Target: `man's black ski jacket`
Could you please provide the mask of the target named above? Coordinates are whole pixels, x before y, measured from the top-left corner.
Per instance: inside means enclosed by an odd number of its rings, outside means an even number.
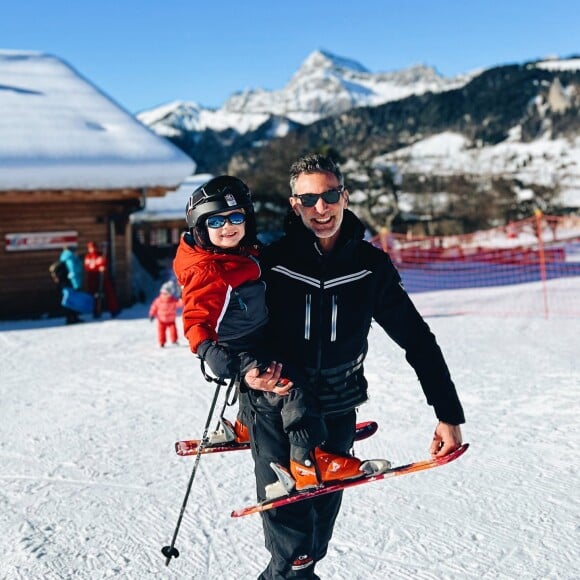
[[[405,352],[406,358],[417,374],[428,403],[434,407],[437,418],[451,424],[464,423],[463,411],[448,369],[434,335],[417,311],[403,287],[398,273],[387,254],[363,240],[364,226],[352,212],[345,210],[340,236],[333,251],[323,255],[317,246],[314,234],[303,225],[301,220],[292,214],[287,217],[285,237],[264,248],[260,260],[267,287],[266,293],[270,319],[268,325],[269,347],[284,360],[294,363],[305,370],[320,401],[324,414],[341,414],[367,400],[367,382],[364,376],[363,362],[367,353],[367,338],[373,318]]]

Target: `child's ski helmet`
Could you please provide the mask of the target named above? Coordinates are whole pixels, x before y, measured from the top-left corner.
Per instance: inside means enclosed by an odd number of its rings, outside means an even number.
[[[250,245],[256,243],[256,224],[250,189],[241,179],[227,175],[222,175],[212,179],[196,189],[190,197],[186,206],[186,221],[197,244],[204,248],[213,247],[210,241],[205,221],[209,216],[218,213],[243,208],[246,215],[246,230],[242,245]]]

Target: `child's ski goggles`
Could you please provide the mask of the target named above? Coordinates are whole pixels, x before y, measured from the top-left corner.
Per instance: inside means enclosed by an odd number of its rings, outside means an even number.
[[[214,229],[218,229],[224,226],[228,222],[232,225],[240,225],[244,223],[246,219],[245,214],[239,212],[235,212],[226,216],[222,215],[212,215],[206,219],[206,224],[208,228]]]

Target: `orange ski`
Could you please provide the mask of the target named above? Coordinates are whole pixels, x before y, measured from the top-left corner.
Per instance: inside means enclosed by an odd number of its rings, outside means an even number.
[[[231,513],[231,517],[240,517],[288,505],[323,495],[372,482],[434,468],[451,462],[460,457],[468,449],[469,444],[465,443],[446,456],[419,461],[391,468],[383,473],[367,476],[354,480],[341,481],[324,485],[317,488],[293,493],[272,500],[268,500],[251,506],[236,510]]]
[[[216,445],[209,445],[202,448],[201,454],[212,453],[218,453],[231,451],[246,450],[250,449],[250,442],[240,443],[233,442],[223,443]],[[175,449],[177,454],[181,456],[187,456],[196,455],[201,440],[184,440],[175,442]],[[378,424],[373,421],[367,421],[356,424],[355,441],[361,441],[373,435],[378,430]]]

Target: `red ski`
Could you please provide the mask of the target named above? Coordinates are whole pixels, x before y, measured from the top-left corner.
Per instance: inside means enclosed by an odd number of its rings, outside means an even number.
[[[298,492],[272,500],[267,500],[258,504],[235,510],[231,514],[232,517],[240,517],[288,505],[323,495],[332,493],[352,487],[380,480],[403,475],[429,469],[450,463],[461,456],[468,448],[470,444],[466,443],[444,457],[425,460],[411,463],[391,468],[383,473],[363,477],[359,479],[327,484],[314,489]]]
[[[251,448],[249,442],[245,443],[228,442],[216,445],[208,446],[204,447],[201,452],[202,454],[209,453],[218,453],[232,451],[247,450]],[[378,424],[373,421],[367,421],[356,424],[355,441],[361,441],[373,435],[378,430]],[[196,455],[200,441],[198,440],[184,440],[175,443],[175,448],[177,455],[184,456]]]

